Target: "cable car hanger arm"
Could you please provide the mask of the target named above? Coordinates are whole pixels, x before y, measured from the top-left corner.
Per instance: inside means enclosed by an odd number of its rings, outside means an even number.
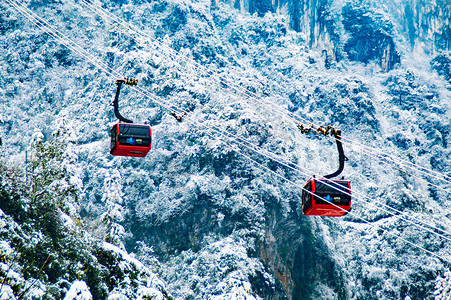
[[[327,179],[330,179],[340,175],[344,168],[344,162],[348,160],[348,159],[344,154],[344,153],[341,141],[341,131],[339,130],[335,130],[334,134],[336,141],[337,147],[339,154],[339,166],[338,170],[331,174],[326,175],[322,176]]]
[[[118,105],[118,101],[121,88],[122,84],[124,83],[128,85],[137,85],[137,80],[132,78],[128,79],[129,78],[123,78],[125,79],[120,79],[116,81],[117,87],[115,98],[113,102],[114,111],[116,118],[118,118],[121,122],[126,123],[133,123],[133,121],[126,118],[121,115],[119,111]]]
[[[341,174],[344,168],[344,162],[348,160],[344,153],[341,141],[341,130],[337,130],[330,125],[325,128],[321,126],[315,129],[317,134],[321,134],[325,136],[334,136],[339,154],[339,166],[338,170],[331,174],[323,176],[324,178],[329,179],[333,178]],[[310,132],[314,127],[312,123],[308,126],[304,126],[301,122],[297,126],[301,131],[301,133],[305,134]]]

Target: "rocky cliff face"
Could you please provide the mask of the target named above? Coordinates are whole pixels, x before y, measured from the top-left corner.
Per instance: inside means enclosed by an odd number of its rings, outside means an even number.
[[[310,47],[323,51],[327,66],[332,61],[339,61],[345,56],[352,60],[367,63],[374,60],[385,71],[393,69],[396,64],[400,62],[400,44],[396,45],[395,41],[407,40],[411,50],[418,47],[429,53],[437,53],[443,50],[449,50],[451,29],[450,20],[450,4],[446,1],[421,1],[413,0],[396,3],[392,2],[387,4],[376,1],[364,2],[360,1],[350,2],[327,0],[285,0],[278,1],[256,0],[242,1],[238,0],[230,4],[243,12],[256,13],[261,16],[268,12],[277,12],[285,15],[290,28],[303,34]],[[396,34],[393,29],[394,24],[397,29]]]
[[[255,245],[247,250],[250,257],[256,257],[263,263],[264,269],[258,270],[250,276],[250,282],[256,294],[264,299],[276,300],[281,299],[316,299],[326,297],[339,297],[339,299],[348,299],[347,283],[341,265],[334,259],[329,247],[324,241],[322,226],[314,221],[300,217],[296,212],[296,208],[290,213],[283,213],[284,208],[274,199],[268,198],[265,204],[264,224],[261,230],[261,235],[251,232],[245,233],[246,239],[251,239]],[[193,207],[182,214],[174,216],[164,224],[152,226],[144,222],[134,222],[131,229],[134,234],[133,238],[144,241],[153,247],[154,255],[158,256],[160,261],[172,265],[172,255],[187,251],[202,252],[206,241],[209,236],[231,236],[235,231],[246,230],[255,226],[249,222],[251,212],[243,211],[237,214],[220,208],[207,195],[198,195],[196,203]],[[269,281],[266,274],[274,276],[273,282]],[[168,278],[178,279],[172,272]],[[178,268],[186,268],[184,264]],[[207,293],[201,295],[207,298]]]
[[[283,292],[283,298],[280,292],[272,293],[264,293],[260,295],[266,299],[294,299],[292,300],[338,297],[338,299],[348,299],[347,285],[342,268],[333,257],[328,246],[324,241],[320,227],[315,221],[301,218],[294,213],[283,216],[277,208],[273,208],[268,211],[267,224],[265,228],[265,236],[258,246],[258,254],[265,265],[269,267],[269,272],[274,275]]]
[[[416,46],[423,48],[424,51],[431,54],[437,53],[443,50],[451,50],[451,4],[447,1],[428,1],[412,0],[404,2],[401,7],[396,9],[396,14],[401,20],[400,24],[403,32],[412,48]]]

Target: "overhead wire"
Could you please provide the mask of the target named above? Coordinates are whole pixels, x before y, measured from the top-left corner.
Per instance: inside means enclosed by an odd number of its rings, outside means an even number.
[[[234,149],[232,150],[236,152],[261,168],[284,180],[306,192],[317,197],[322,200],[327,202],[339,209],[345,211],[350,215],[358,219],[371,226],[375,227],[380,230],[390,235],[395,238],[400,240],[412,246],[438,258],[444,262],[451,264],[451,258],[448,258],[436,253],[429,250],[391,232],[372,222],[371,222],[364,218],[359,216],[352,212],[348,211],[341,207],[331,202],[326,200],[325,198],[321,197],[306,189],[304,187],[272,170],[266,166],[256,161],[249,156],[240,152],[239,150]],[[205,130],[206,134],[214,138],[209,132]],[[220,141],[226,145],[228,145],[224,141]],[[193,125],[197,126],[194,122]]]
[[[384,158],[384,157],[378,154],[371,151],[365,149],[360,146],[353,144],[349,146],[359,149],[369,157],[377,159],[383,163],[392,167],[403,173],[415,178],[419,178],[418,177],[398,167],[393,166],[389,164],[386,160],[396,163],[394,160]],[[427,181],[426,180],[426,184],[430,186],[434,187],[440,190],[449,194],[451,194],[451,191],[448,190],[431,182]],[[406,166],[409,169],[415,170],[416,169]],[[419,169],[415,171],[421,172]],[[438,179],[436,176],[432,176],[434,177]]]
[[[126,28],[137,33],[137,34],[149,39],[154,42],[158,43],[160,47],[163,47],[161,43],[157,40],[153,38],[149,35],[138,28],[120,19],[120,18],[104,9],[101,7],[94,4],[90,4],[87,0],[80,0],[86,6],[96,13],[102,16],[121,24]],[[409,217],[405,213],[393,208],[392,208],[385,204],[374,199],[371,199],[375,202],[377,202],[381,205],[388,208],[405,217]],[[436,230],[448,234],[450,233],[431,224],[419,220],[419,222]],[[214,72],[203,66],[194,61],[194,64],[199,65],[201,69],[202,69],[213,74]],[[427,181],[428,184],[444,191],[450,192],[442,188]],[[377,158],[379,158],[372,153],[364,150],[367,155]],[[186,61],[191,62],[193,61],[183,55],[181,57]],[[221,83],[222,83],[230,87],[230,85],[221,78]],[[402,217],[401,218],[407,222],[412,223],[412,221],[406,219]],[[363,197],[369,199],[371,198],[363,194]],[[384,212],[394,215],[395,214],[391,212],[385,211]],[[442,235],[441,237],[449,240],[450,239]],[[176,51],[168,47],[169,50]],[[367,200],[363,202],[369,203]],[[298,120],[292,119],[296,122]],[[425,229],[429,231],[431,230]]]
[[[47,22],[29,9],[21,3],[16,2],[16,0],[6,0],[8,3],[25,16],[33,23],[39,28],[43,30],[45,33],[58,40],[64,45],[84,58],[96,67],[107,74],[113,75],[121,78],[126,76],[118,72],[101,62],[97,60],[93,57],[87,54],[85,49],[82,48],[75,43],[71,41],[68,37],[52,26]],[[170,111],[175,109],[172,109],[170,104],[166,101],[161,101],[157,99],[153,99],[156,103]],[[140,90],[139,86],[134,89]],[[41,28],[44,26],[49,29]]]
[[[63,45],[72,50],[76,52],[86,59],[91,63],[95,65],[101,70],[105,72],[109,72],[108,69],[112,70],[100,62],[96,62],[93,58],[88,56],[81,52],[77,49],[78,45],[73,45],[68,38],[61,33],[56,29],[48,23],[44,21],[30,10],[28,11],[25,9],[29,9],[20,4],[17,3],[12,0],[5,0],[19,12],[25,16],[33,23],[39,28],[42,29],[40,23],[44,24],[54,32],[47,31],[49,30],[44,30],[45,33],[54,38],[59,40]]]
[[[79,47],[78,48],[72,47],[70,43],[67,44],[68,38],[66,37],[54,28],[44,21],[43,23],[45,24],[54,31],[58,32],[58,35],[52,34],[51,36],[55,38],[59,36],[59,40],[63,41],[63,44],[69,47],[76,52],[86,58],[100,69],[107,73],[108,73],[107,69],[110,69],[110,72],[114,70],[108,67],[107,68],[99,66],[99,62],[93,59],[80,51],[80,49],[84,51],[85,50]],[[170,108],[156,99],[152,98],[152,95],[149,95],[146,91],[140,90],[148,97],[165,108],[169,109]],[[33,18],[33,22],[39,27],[41,26],[37,22],[36,16],[28,15]],[[262,154],[269,158],[277,161],[282,164],[284,163],[274,157],[270,157],[265,154]],[[403,213],[396,210],[384,204],[387,207],[396,211],[399,213]],[[292,167],[285,164],[286,166],[294,170],[297,170]],[[415,225],[412,221],[406,220],[402,218],[404,220]],[[390,214],[394,215],[392,212],[384,211]],[[438,228],[434,228],[437,230],[442,230]],[[432,227],[434,226],[427,224],[425,224]],[[239,138],[235,136],[236,139],[241,139]],[[308,174],[304,173],[303,174],[308,176]],[[255,149],[249,148],[255,151]],[[261,154],[261,152],[256,152]],[[429,230],[424,228],[422,229]],[[246,145],[246,147],[250,147]],[[363,200],[364,202],[368,202]],[[42,18],[41,21],[42,23]],[[116,74],[117,76],[117,71]]]
[[[74,47],[71,47],[67,44],[68,38],[61,34],[54,34],[57,30],[50,26],[49,26],[46,31],[39,23],[41,23],[45,24],[46,22],[42,22],[42,19],[41,19],[30,10],[26,7],[25,7],[21,4],[16,4],[18,3],[13,0],[7,0],[7,2],[36,25],[38,27],[42,29],[46,32],[53,30],[54,31],[51,35],[50,33],[49,35],[56,39],[57,39],[61,42],[64,41],[63,45],[64,45],[71,49],[79,54],[82,54],[82,53],[80,53],[80,49],[86,52],[87,51],[79,47],[78,48]],[[118,72],[112,72],[107,69],[103,68],[100,67],[97,61],[92,59],[89,55],[83,54],[83,58],[84,57],[89,59],[87,60],[89,61],[95,66],[103,71],[107,74],[112,75]],[[147,92],[148,91],[137,89],[142,93],[143,93],[153,101],[163,106],[163,107],[168,108],[168,105],[167,107],[165,106],[152,95]],[[429,253],[434,255],[440,258],[438,255],[425,249],[424,249],[420,246],[416,245],[415,247],[422,249]],[[219,134],[224,135],[224,133],[222,133],[216,128],[211,127],[203,125],[204,127],[212,129],[216,132],[221,133]],[[236,136],[230,136],[230,134],[226,134],[225,136],[229,138],[239,139],[241,139]],[[263,155],[275,161],[277,161],[283,165],[284,164],[273,157],[272,158],[267,155]],[[248,148],[252,150],[258,154],[263,154],[259,151],[256,151],[255,149]],[[187,117],[187,120],[188,119],[197,126],[195,121],[191,121],[191,117]],[[410,244],[415,245],[415,244],[406,240],[404,241]],[[273,171],[266,167],[264,168],[274,173]],[[367,221],[365,221],[369,224],[373,224],[371,222]],[[261,164],[255,161],[255,163],[262,166]],[[283,178],[290,181],[290,180],[282,176],[282,178]],[[356,215],[357,218],[362,219],[361,217],[357,216]],[[449,262],[449,260],[442,258],[443,259]],[[242,153],[238,151],[242,156],[243,155]],[[304,190],[304,189],[305,188],[301,187],[300,188]],[[336,206],[335,204],[331,203],[331,204]],[[252,143],[247,142],[251,145]],[[226,142],[222,141],[220,141],[224,143]],[[235,148],[234,151],[237,151]],[[239,144],[243,145],[242,143]],[[411,224],[415,225],[414,223]],[[18,6],[20,5],[21,7]]]
[[[249,97],[262,105],[285,115],[285,110],[281,110],[277,105],[272,105],[262,101],[260,97],[251,91],[240,86],[229,82],[219,73],[215,72],[191,59],[159,41],[137,27],[126,22],[112,13],[106,10],[102,7],[86,0],[80,0],[84,5],[99,15],[107,18],[117,23],[134,32],[138,35],[151,42],[158,47],[165,49],[175,57],[193,65],[209,76],[214,76],[223,85],[238,92],[243,96]],[[166,51],[162,51],[163,55],[168,59]],[[299,116],[297,117],[308,123],[308,121]],[[180,65],[183,69],[188,70],[184,65]],[[299,121],[290,117],[293,121],[297,122]]]
[[[269,151],[247,141],[225,130],[225,135],[234,139],[236,143],[270,159],[291,170],[299,173],[308,177],[313,173],[311,170],[297,166],[276,154]],[[389,214],[396,218],[397,218],[411,224],[436,235],[451,242],[451,238],[427,228],[408,219],[405,217],[410,217],[403,212],[384,203],[359,192],[354,191],[353,194],[361,196],[356,198],[368,204],[374,205],[374,202],[382,206],[377,208],[377,209]],[[337,186],[330,184],[327,180],[321,183],[346,195],[351,196],[351,193]],[[451,235],[451,233],[421,220],[414,220],[422,224],[430,227],[445,234]],[[210,128],[217,130],[214,126]],[[323,180],[327,178],[319,177]],[[369,199],[367,201],[362,198]],[[390,212],[385,207],[391,210]],[[394,213],[400,214],[398,216]]]
[[[229,132],[225,131],[224,134],[230,138],[233,138],[236,143],[244,147],[280,164],[281,165],[308,177],[314,172],[306,168],[302,168],[299,166],[295,166],[290,162],[281,157],[243,139]],[[360,195],[360,197],[354,197],[359,200],[373,206],[375,202],[383,207],[377,207],[377,209],[389,214],[396,218],[429,232],[449,241],[451,241],[451,238],[418,224],[411,220],[406,219],[407,215],[403,212],[384,203],[359,192],[354,191],[352,195]],[[330,184],[327,180],[321,183],[346,195],[351,196],[351,193],[337,186]],[[421,220],[414,220],[422,224],[430,227],[445,234],[451,235],[451,233]],[[216,131],[216,127],[209,127]],[[327,179],[323,177],[319,177],[322,179]],[[369,201],[362,199],[364,198],[368,199]],[[400,214],[398,216],[394,213]],[[299,169],[305,169],[303,171]],[[384,208],[390,209],[390,211]]]
[[[438,235],[442,237],[443,238],[448,239],[448,238],[444,236],[432,231],[429,229],[422,227],[422,226],[412,222],[412,221],[404,219],[403,217],[398,216],[396,217],[400,218],[405,221],[414,225],[418,226],[423,229],[429,231]],[[434,225],[427,224],[423,222],[420,219],[420,223],[424,223],[426,225],[431,227],[435,229],[446,233],[446,231],[444,231],[439,228],[432,226]],[[404,214],[398,210],[394,209],[389,206],[388,206],[385,204],[381,203],[382,205],[387,207],[401,214]],[[393,213],[385,210],[383,210],[383,211],[392,215],[395,216]],[[153,100],[161,105],[158,100],[153,99]],[[148,95],[146,96],[152,99],[152,95]],[[290,166],[286,166],[294,170],[293,167]],[[364,200],[361,201],[363,201],[371,204],[372,203]],[[370,198],[363,194],[363,196],[369,199]],[[274,160],[274,157],[267,157]],[[280,160],[277,162],[281,163]],[[304,173],[304,175],[309,175]]]
[[[99,6],[94,4],[95,3],[90,4],[87,0],[79,0],[86,6],[99,15],[107,18],[119,24],[145,38],[147,38],[156,43],[161,47],[163,46],[160,42],[138,28],[124,21],[115,15]],[[185,61],[194,63],[197,66],[209,73],[219,75],[185,56],[181,54],[181,56]],[[398,210],[390,207],[385,204],[373,199],[373,201],[377,202],[384,207],[388,207],[397,213],[406,216],[405,213]],[[419,222],[444,233],[451,234],[433,225],[427,223],[420,220]],[[429,182],[427,184],[449,193],[451,193],[445,189],[439,186]],[[374,158],[380,158],[380,157],[366,150],[362,150],[368,155]],[[221,83],[231,87],[230,85],[221,78]],[[164,47],[171,51],[179,54],[178,52],[169,47]],[[397,169],[411,176],[414,176],[400,169]],[[365,195],[362,195],[368,199],[371,199]],[[347,140],[345,137],[341,139]],[[248,93],[250,91],[244,90]],[[302,119],[306,122],[308,120]],[[242,88],[238,86],[237,88]],[[293,119],[295,121],[299,121],[294,119]],[[257,95],[253,95],[257,97]],[[350,145],[354,146],[353,144]]]
[[[190,59],[184,55],[180,55],[177,59],[172,60],[168,55],[168,50],[171,54],[174,50],[173,49],[165,45],[145,32],[134,26],[126,22],[115,15],[106,10],[99,5],[97,5],[86,0],[79,0],[86,7],[101,17],[103,17],[106,22],[110,21],[119,25],[121,25],[127,30],[126,34],[134,33],[138,36],[143,38],[143,39],[152,43],[153,47],[156,48],[152,50],[158,50],[167,61],[171,62],[175,62],[183,69],[188,72],[192,71],[188,67],[178,63],[178,60],[181,60],[189,64],[195,62],[190,66],[194,66],[194,71],[198,72],[202,72],[206,76],[213,76],[223,85],[232,88],[228,82],[220,75],[214,72]],[[245,95],[245,91],[241,91],[241,95]],[[211,78],[202,77],[211,81]]]
[[[422,174],[436,179],[441,180],[447,183],[451,183],[444,178],[440,178],[440,177],[436,175],[430,174],[419,169],[412,167],[405,163],[400,164],[393,159],[391,155],[385,154],[378,151],[374,152],[366,149],[369,148],[364,145],[356,143],[351,144],[348,143],[351,147],[355,147],[369,156],[377,159],[384,163],[389,165],[387,161],[395,163],[413,171],[416,171]],[[443,191],[447,193],[451,193],[450,191],[428,181],[427,184]],[[417,177],[401,169],[397,169],[413,177]],[[377,150],[376,148],[372,150]],[[442,174],[444,177],[446,176]]]
[[[235,84],[228,82],[219,74],[202,65],[164,44],[143,31],[118,17],[95,3],[91,3],[87,0],[80,0],[83,4],[98,14],[108,18],[113,21],[136,33],[145,39],[157,44],[158,47],[166,49],[179,59],[181,59],[194,65],[205,72],[209,75],[214,75],[219,79],[220,83],[238,92],[242,95],[251,98],[266,107],[270,107],[271,111],[275,111],[285,116],[297,123],[301,120],[301,121],[312,124],[313,123],[291,112],[290,112],[274,103],[269,103],[262,101],[263,99],[255,93]],[[351,145],[357,144],[370,150],[365,151],[365,154],[372,154],[373,158],[380,160],[384,159],[407,168],[417,171],[424,175],[429,176],[447,183],[451,183],[447,178],[451,180],[451,177],[429,169],[382,152],[377,148],[366,146],[346,138],[343,138],[342,142]],[[429,182],[425,179],[412,174],[408,175],[424,180],[430,185],[450,194],[451,191],[447,190]],[[378,152],[381,155],[374,155],[374,151]],[[336,138],[332,136],[331,138]]]
[[[391,162],[399,163],[395,161],[397,160],[401,162],[400,164],[407,167],[412,165],[411,169],[414,169],[414,167],[418,168],[418,171],[422,171],[422,173],[428,176],[430,176],[439,180],[441,180],[447,183],[451,183],[451,176],[446,175],[441,173],[424,167],[413,163],[403,159],[381,151],[379,149],[370,147],[363,144],[359,142],[349,140],[351,144],[355,144],[355,146],[368,149],[367,151],[374,151],[378,152],[380,157],[386,159],[386,157],[389,157]],[[343,139],[343,140],[348,141],[348,139],[344,138]],[[440,178],[441,175],[444,178]],[[431,175],[434,174],[436,175]]]
[[[95,64],[98,63],[98,62],[92,59],[79,51],[80,49],[85,50],[81,48],[77,49],[73,47],[71,47],[73,50],[82,55],[86,58],[90,58],[88,60],[99,68],[104,70],[104,72],[109,73],[104,68],[98,67],[100,66]],[[272,157],[270,157],[266,154],[263,153],[263,156],[264,155],[268,158],[276,161],[283,165],[284,165],[294,170],[297,170],[292,167],[287,165],[276,158]],[[145,91],[140,91],[143,92],[148,97],[157,103],[163,106],[164,107],[161,102],[155,99]],[[71,44],[67,44],[67,37],[61,34],[59,34],[60,38],[66,42],[62,44],[69,45]],[[255,151],[260,154],[262,154],[259,150],[258,152],[254,149],[256,148],[250,148],[249,146],[245,145],[247,147],[251,150]],[[403,220],[408,222],[414,225],[418,225],[417,226],[419,225],[408,220],[406,220],[402,218]],[[420,226],[420,228],[430,231],[430,230],[427,229]],[[38,23],[34,22],[39,28],[40,26]],[[235,136],[234,137],[236,140],[241,139]],[[52,35],[53,37],[57,37],[59,35]],[[386,212],[393,215],[395,215],[387,211],[384,212]],[[52,27],[49,28],[52,28],[53,30],[57,30]],[[308,176],[308,174],[304,173],[303,174]],[[431,226],[430,224],[426,224],[426,225]],[[36,18],[34,18],[34,21],[36,21]],[[443,237],[447,239],[446,237],[442,236]],[[243,145],[242,143],[239,144]],[[362,200],[365,202],[367,201]],[[402,212],[397,211],[400,213]],[[216,127],[215,130],[217,130]],[[434,228],[437,229],[439,228]]]

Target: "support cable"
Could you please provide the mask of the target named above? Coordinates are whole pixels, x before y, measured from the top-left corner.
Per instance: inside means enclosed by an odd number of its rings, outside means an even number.
[[[153,101],[162,106],[168,109],[170,109],[168,104],[163,102],[168,102],[166,101],[160,101],[151,95],[151,94],[144,90],[140,88],[138,88],[138,92],[139,91]],[[87,51],[80,47],[77,48],[72,48],[73,50],[82,55],[94,64],[96,67],[101,68],[96,62],[96,60],[90,58],[88,54],[84,54],[79,51],[80,49],[85,52]],[[279,160],[277,158],[271,157],[266,154],[262,154],[262,152],[256,151],[254,149],[254,151],[280,163],[281,164],[294,170],[297,170],[291,166],[288,165],[283,163]],[[332,186],[330,187],[333,188],[342,192],[345,192],[336,187]],[[65,36],[60,33],[60,39],[64,40]],[[390,206],[380,203],[383,205],[390,208],[391,209],[396,211],[395,209],[390,207]],[[325,132],[321,132],[321,130],[317,128],[317,132],[319,132],[323,134],[325,134]],[[107,71],[103,69],[104,72],[111,75],[112,73]],[[394,216],[396,216],[394,214],[387,211],[386,212],[388,213]],[[35,23],[36,25],[42,29],[39,24]],[[254,145],[254,147],[257,147],[261,149],[259,150],[264,150],[263,149],[259,147]],[[252,151],[252,147],[246,146],[247,147]],[[50,28],[57,31],[57,30],[50,26]],[[310,176],[308,174],[304,173],[302,173],[308,176]],[[426,225],[433,227],[432,225],[428,224]],[[362,196],[367,197],[369,200],[370,198],[364,195]],[[8,0],[6,1],[10,2],[13,0]],[[246,141],[244,142],[248,143],[252,145],[252,144]],[[241,139],[235,136],[236,139]],[[403,220],[410,222],[412,222],[404,219]],[[57,34],[53,36],[57,37]],[[355,191],[354,194],[358,194]],[[309,171],[311,175],[311,171],[307,170],[308,171]],[[117,76],[117,74],[119,73],[115,72]],[[370,202],[364,201],[365,202],[369,203]],[[440,230],[441,229],[435,228],[436,229]],[[66,41],[67,43],[67,39],[66,37]],[[45,20],[44,23],[46,23]],[[229,134],[231,133],[226,133]],[[411,223],[414,224],[416,223]]]
[[[23,5],[19,4],[13,0],[6,0],[7,2],[37,26],[42,29],[44,28],[39,23],[46,23],[38,18],[27,8],[24,9]],[[63,35],[54,34],[56,30],[50,26],[45,28],[49,29],[47,30],[43,30],[47,33],[64,44],[64,45],[73,50],[79,54],[86,56],[88,56],[84,58],[90,58],[89,55],[83,54],[79,52],[79,49],[71,47],[70,43],[67,45],[67,38]],[[241,155],[249,159],[258,165],[276,175],[294,184],[304,190],[303,186],[300,186],[292,181],[273,171],[244,154],[235,149],[232,149]],[[423,250],[447,262],[451,262],[450,260],[439,255],[413,243],[398,236],[394,236],[413,246]],[[139,91],[145,95],[150,99],[160,105],[166,108],[171,109],[164,105],[167,103],[162,103],[153,96],[146,91],[138,88]],[[350,213],[350,214],[363,221],[373,226],[377,227],[385,232],[392,233],[385,229],[381,228],[367,220],[354,214],[355,213]],[[99,66],[95,60],[89,59],[92,64],[106,73],[106,74],[113,75],[113,72],[111,72]],[[226,134],[222,133],[215,128],[208,126],[209,125],[204,125],[206,128],[213,129],[223,136],[225,136],[231,139],[233,138]],[[191,121],[195,126],[199,127],[198,122],[190,120],[193,117],[184,117]],[[282,164],[284,164],[277,160],[266,155],[263,155]],[[261,151],[252,150],[258,154],[262,154]],[[331,204],[343,210],[342,208],[332,203]],[[49,30],[54,30],[53,34],[49,33]],[[236,135],[234,139],[240,139]],[[208,135],[212,136],[212,135],[207,132]],[[220,141],[227,145],[224,141]],[[314,194],[309,191],[306,191],[312,194]],[[416,223],[411,223],[414,225]],[[246,141],[247,143],[252,144]],[[85,51],[84,49],[81,50]]]
[[[222,78],[219,74],[201,65],[192,59],[189,58],[157,40],[135,26],[128,23],[100,6],[93,3],[90,3],[86,0],[80,0],[83,4],[99,15],[102,15],[132,31],[133,31],[138,35],[151,42],[158,47],[166,49],[175,57],[179,59],[180,58],[186,62],[194,64],[199,70],[201,70],[210,76],[216,76],[220,83],[261,104],[287,117],[297,124],[298,124],[300,120],[307,123],[311,123],[309,121],[284,109],[273,103],[269,103],[263,102],[261,97],[256,94],[233,83],[230,83]],[[367,146],[363,146],[369,149],[370,152],[366,151],[365,153],[371,153],[375,150],[384,156],[391,158],[391,162],[403,165],[405,167],[418,171],[424,175],[432,177],[450,184],[451,177],[429,169],[382,152],[376,148]],[[354,144],[354,143],[362,145],[349,139],[343,139],[342,143]],[[411,176],[416,177],[429,183],[426,179],[411,175]],[[450,194],[451,192],[442,188],[438,188]],[[375,159],[383,159],[379,156],[376,156]],[[165,57],[167,52],[162,52]],[[432,186],[437,187],[435,184],[429,184]],[[181,65],[182,68],[187,69]]]

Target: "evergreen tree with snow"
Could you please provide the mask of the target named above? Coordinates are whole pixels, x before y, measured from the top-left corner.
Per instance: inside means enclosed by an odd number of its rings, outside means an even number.
[[[102,202],[105,204],[106,210],[100,217],[102,223],[106,226],[104,240],[120,247],[123,251],[125,248],[121,240],[125,234],[125,230],[123,226],[118,223],[124,221],[125,210],[122,206],[123,200],[123,196],[121,180],[121,176],[118,170],[114,170],[110,173],[108,173],[104,180],[104,192],[102,198]]]
[[[436,281],[434,294],[435,298],[433,299],[438,300],[447,300],[451,299],[451,271],[450,273],[449,271],[445,273],[443,277],[438,277]]]
[[[60,128],[53,132],[53,137],[48,141],[43,142],[43,135],[40,131],[36,131],[30,146],[31,158],[27,165],[27,180],[30,190],[30,197],[29,201],[30,207],[33,217],[42,227],[44,231],[55,237],[59,235],[61,222],[60,215],[62,211],[74,217],[77,217],[76,203],[81,189],[81,182],[71,169],[76,159],[69,146],[66,136],[66,131]]]

